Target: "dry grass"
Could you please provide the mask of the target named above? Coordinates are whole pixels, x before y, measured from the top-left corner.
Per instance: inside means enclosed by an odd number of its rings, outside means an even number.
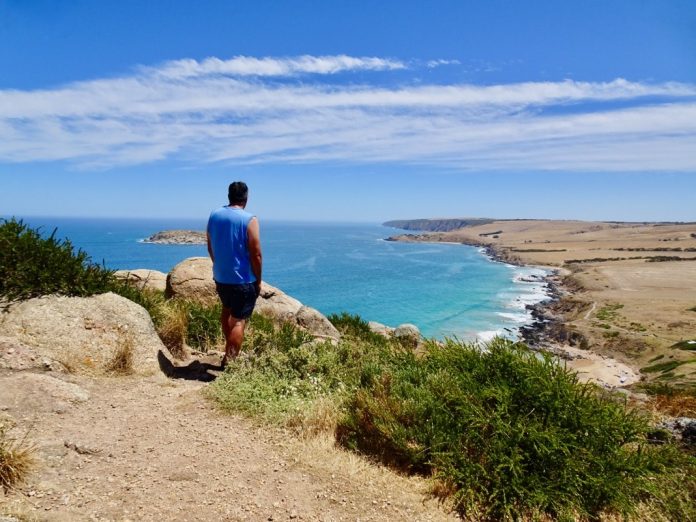
[[[134,373],[134,340],[130,335],[126,335],[121,340],[119,345],[106,365],[105,370],[107,374],[116,375],[130,375]]]
[[[659,395],[654,398],[653,404],[655,409],[661,413],[676,417],[696,417],[696,397],[692,395],[686,395],[676,394],[674,395]]]
[[[158,331],[159,336],[163,343],[174,357],[182,360],[186,358],[186,351],[185,342],[187,333],[188,321],[187,309],[181,303],[171,302],[166,307],[162,307],[161,312],[161,318],[159,322]]]
[[[347,479],[346,483],[357,479],[363,486],[362,498],[377,497],[396,505],[409,505],[415,510],[403,519],[396,514],[394,520],[419,520],[446,521],[461,520],[458,516],[452,512],[447,500],[440,502],[429,494],[431,487],[431,480],[417,476],[403,476],[380,464],[375,463],[365,457],[338,447],[332,434],[321,434],[315,437],[298,440],[291,437],[282,437],[277,444],[284,446],[286,453],[302,468],[309,469],[321,475],[331,476],[335,480]],[[269,432],[264,429],[263,436],[279,437],[278,432]]]
[[[313,402],[308,409],[298,411],[291,415],[286,422],[286,426],[296,432],[302,437],[306,439],[323,435],[332,435],[336,428],[340,414],[336,401],[325,397],[321,397]]]
[[[26,437],[21,439],[15,439],[8,434],[9,426],[6,424],[0,424],[0,485],[6,492],[24,481],[35,463],[34,453],[35,447],[27,441]]]

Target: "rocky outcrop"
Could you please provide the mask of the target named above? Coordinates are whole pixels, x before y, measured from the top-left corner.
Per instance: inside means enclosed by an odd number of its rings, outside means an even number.
[[[144,243],[167,244],[207,244],[207,237],[205,232],[186,230],[168,230],[159,232],[143,240]]]
[[[289,321],[317,338],[340,339],[340,334],[323,314],[313,308],[305,306],[298,300],[286,294],[279,289],[262,281],[261,291],[256,303],[255,311],[273,319],[277,321]],[[176,265],[168,275],[166,293],[167,297],[191,300],[207,305],[216,304],[218,300],[212,269],[212,262],[209,258],[201,257],[194,257],[185,260]]]
[[[140,269],[136,269],[132,270],[119,270],[114,273],[114,276],[118,279],[127,283],[141,290],[146,289],[160,291],[165,291],[166,289],[167,274],[156,270]]]
[[[277,321],[291,322],[315,337],[336,340],[340,339],[340,334],[325,316],[315,309],[304,305],[296,299],[286,294],[279,289],[263,282],[255,311]]]
[[[214,279],[213,281],[212,261],[206,257],[194,257],[188,258],[176,265],[168,275],[166,281],[166,289],[165,293],[167,297],[196,301],[202,304],[211,305],[217,303],[218,299]]]
[[[119,295],[109,293],[88,297],[74,297],[52,296],[30,299],[10,306],[6,312],[0,315],[0,336],[14,340],[17,344],[31,348],[39,356],[51,361],[57,361],[72,372],[92,374],[103,373],[118,351],[126,347],[130,349],[135,373],[150,374],[158,370],[157,353],[163,346],[147,311],[139,305]]]

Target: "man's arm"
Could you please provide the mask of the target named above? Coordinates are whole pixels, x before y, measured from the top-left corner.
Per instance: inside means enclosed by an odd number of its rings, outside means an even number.
[[[255,283],[257,295],[260,294],[261,283],[262,279],[262,256],[260,239],[259,224],[257,218],[252,218],[249,223],[247,228],[248,246],[251,267],[256,279],[256,283]]]
[[[207,237],[207,247],[209,255],[212,261],[214,262],[214,256],[212,247],[211,243],[210,234],[208,233],[206,233]]]

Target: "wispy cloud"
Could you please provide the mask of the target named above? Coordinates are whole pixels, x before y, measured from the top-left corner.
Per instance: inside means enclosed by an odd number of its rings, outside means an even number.
[[[344,55],[328,56],[305,56],[280,58],[266,57],[262,58],[239,56],[225,60],[213,57],[200,61],[185,59],[167,62],[156,68],[144,68],[144,72],[171,78],[185,78],[212,75],[243,76],[290,76],[302,74],[335,74],[341,72],[366,70],[373,71],[393,70],[407,68],[404,63],[396,60],[373,57],[353,57]]]
[[[170,159],[188,162],[387,162],[453,166],[464,169],[535,169],[621,171],[640,170],[696,170],[696,85],[676,83],[648,84],[617,79],[610,82],[534,82],[494,85],[388,85],[381,76],[360,75],[362,84],[334,81],[335,73],[419,68],[401,61],[373,57],[305,56],[293,58],[264,58],[236,57],[231,59],[179,60],[137,70],[129,76],[81,82],[51,89],[28,91],[0,90],[0,162],[24,162],[66,160],[81,166],[112,166]],[[446,60],[433,60],[434,66],[449,64]]]

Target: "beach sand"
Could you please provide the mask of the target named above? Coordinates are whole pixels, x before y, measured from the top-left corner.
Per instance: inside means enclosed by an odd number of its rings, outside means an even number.
[[[580,358],[570,364],[583,372],[581,376],[624,386],[634,379],[627,372],[625,382],[617,382],[613,370],[604,371],[605,367],[614,363],[624,365],[644,380],[691,386],[696,385],[696,352],[687,341],[696,339],[696,223],[679,224],[596,222],[539,220],[501,220],[448,232],[398,236],[397,240],[457,242],[490,247],[498,257],[513,263],[557,268],[562,297],[548,308],[549,313],[558,318],[564,329],[562,337],[572,339],[566,346],[573,350],[581,349]],[[649,367],[668,362],[656,369]]]

